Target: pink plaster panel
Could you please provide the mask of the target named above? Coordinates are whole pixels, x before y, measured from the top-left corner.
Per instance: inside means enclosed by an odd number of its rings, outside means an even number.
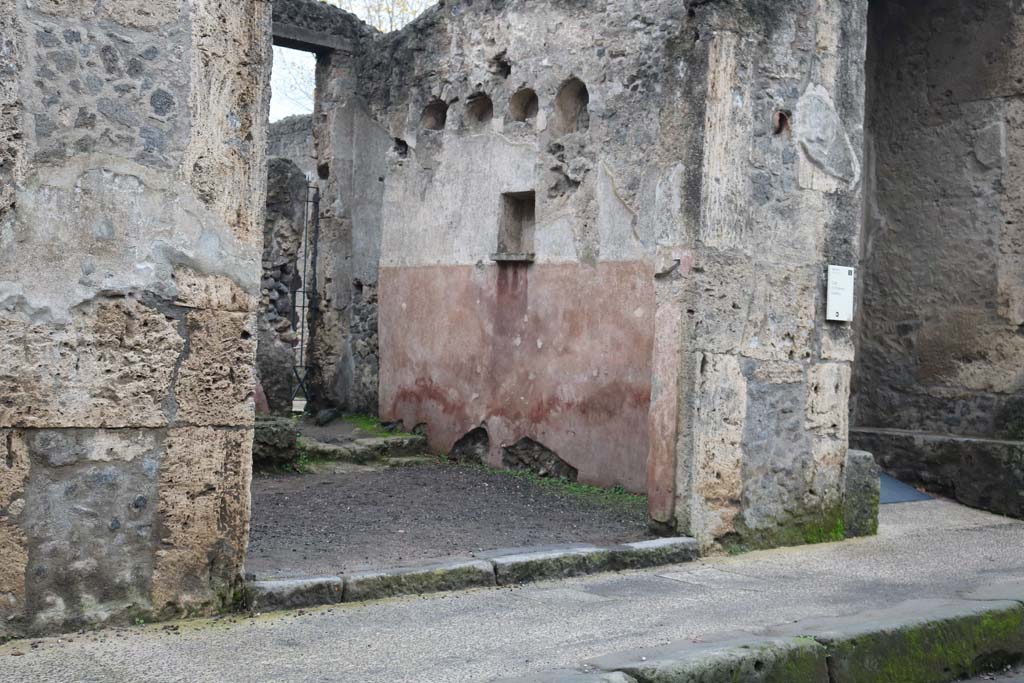
[[[485,425],[491,438],[490,465],[500,465],[501,448],[527,436],[546,445],[579,470],[580,481],[603,486],[621,485],[636,493],[645,491],[655,302],[651,263],[615,262],[592,267],[575,264],[385,267],[380,272],[380,409],[383,420],[402,420],[407,427],[427,423],[431,448],[446,454],[460,437],[477,426]]]

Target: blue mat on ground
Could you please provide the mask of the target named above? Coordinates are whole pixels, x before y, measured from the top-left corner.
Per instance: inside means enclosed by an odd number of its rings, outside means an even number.
[[[932,496],[921,492],[911,486],[883,473],[881,476],[881,493],[880,500],[881,504],[887,504],[913,502],[931,500]]]

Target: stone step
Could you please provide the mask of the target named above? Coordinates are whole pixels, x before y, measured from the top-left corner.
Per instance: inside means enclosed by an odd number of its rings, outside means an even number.
[[[391,468],[412,467],[426,465],[435,465],[448,462],[438,456],[430,455],[421,455],[417,456],[409,456],[389,457],[386,462],[386,466]]]
[[[427,452],[427,442],[425,436],[408,436],[376,437],[359,438],[342,444],[329,444],[305,437],[299,437],[299,446],[312,459],[341,461],[364,464],[399,458],[406,458],[419,456]]]

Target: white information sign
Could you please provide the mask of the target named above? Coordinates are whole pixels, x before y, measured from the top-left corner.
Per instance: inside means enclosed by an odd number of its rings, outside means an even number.
[[[848,322],[853,321],[854,302],[855,269],[850,267],[829,265],[828,270],[827,295],[827,321]]]

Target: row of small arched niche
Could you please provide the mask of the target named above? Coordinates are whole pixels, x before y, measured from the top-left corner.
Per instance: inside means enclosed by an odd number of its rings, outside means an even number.
[[[585,84],[577,78],[569,78],[559,89],[554,101],[554,129],[557,134],[567,134],[585,130],[589,127],[589,92]],[[506,120],[512,122],[534,122],[540,110],[540,102],[537,94],[532,88],[522,88],[509,98]],[[494,118],[494,102],[485,92],[475,92],[466,101],[466,119],[471,126],[488,124]],[[446,129],[449,103],[436,97],[426,105],[421,115],[420,125],[422,129],[438,131]]]

